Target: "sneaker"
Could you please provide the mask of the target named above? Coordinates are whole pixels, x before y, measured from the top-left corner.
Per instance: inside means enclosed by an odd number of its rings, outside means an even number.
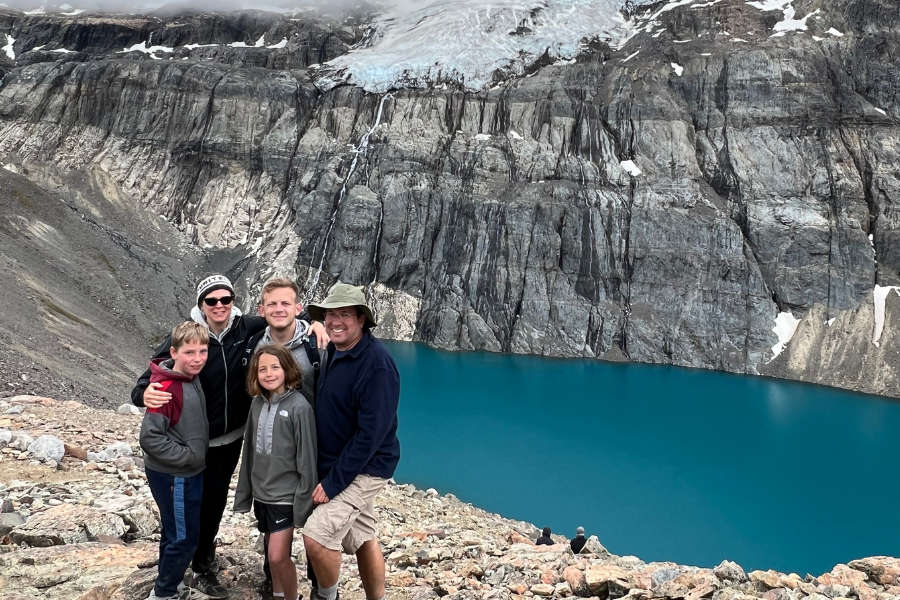
[[[157,596],[155,593],[155,586],[151,591],[150,595],[148,596],[146,600],[179,600],[179,596],[178,594],[170,596]]]
[[[224,599],[229,597],[228,589],[218,581],[216,574],[213,572],[206,572],[208,573],[195,574],[191,583],[191,588],[204,594],[210,598],[217,599]]]
[[[178,584],[177,589],[177,598],[180,600],[190,600],[192,597],[196,597],[196,595],[192,589],[183,582]]]

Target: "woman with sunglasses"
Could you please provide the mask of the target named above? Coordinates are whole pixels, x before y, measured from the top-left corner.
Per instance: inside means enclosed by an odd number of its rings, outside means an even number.
[[[234,305],[235,293],[230,280],[222,275],[213,275],[200,281],[197,287],[197,305],[191,310],[191,319],[208,327],[210,339],[207,363],[198,376],[205,395],[210,440],[204,475],[199,544],[192,561],[193,579],[190,586],[213,598],[228,598],[228,591],[216,577],[215,540],[227,502],[230,482],[240,457],[243,433],[252,400],[246,389],[245,347],[248,340],[267,326],[264,317],[246,316]],[[134,405],[155,408],[167,403],[172,395],[157,389],[160,384],[150,384],[149,369],[139,379],[131,394]],[[171,344],[167,337],[153,358],[167,358]],[[328,340],[321,323],[312,326],[321,344],[327,344]],[[304,310],[299,317],[308,322],[313,321]]]

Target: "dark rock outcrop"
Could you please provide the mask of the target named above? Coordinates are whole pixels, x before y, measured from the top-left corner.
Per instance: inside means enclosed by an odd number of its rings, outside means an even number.
[[[348,85],[320,92],[312,65],[340,55],[364,34],[361,21],[283,18],[258,12],[224,16],[37,18],[5,16],[0,31],[11,30],[20,59],[0,89],[0,151],[53,173],[86,173],[100,191],[164,215],[203,247],[228,248],[248,257],[234,269],[248,292],[274,271],[295,275],[312,298],[337,279],[370,286],[386,336],[424,341],[441,347],[639,360],[753,373],[772,356],[774,316],[781,310],[802,316],[818,304],[824,321],[858,309],[876,284],[893,285],[900,279],[900,175],[900,64],[900,18],[890,0],[795,1],[796,18],[806,18],[807,30],[781,32],[782,11],[763,11],[736,0],[669,9],[618,50],[595,41],[571,64],[536,63],[533,74],[475,93],[444,86],[374,95]],[[137,42],[173,51],[119,53]],[[75,51],[47,57],[41,43]],[[783,373],[808,379],[803,369]]]

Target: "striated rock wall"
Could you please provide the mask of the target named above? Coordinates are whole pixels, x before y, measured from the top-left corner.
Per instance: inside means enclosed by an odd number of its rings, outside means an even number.
[[[737,0],[674,7],[660,4],[637,15],[638,33],[618,50],[594,39],[574,62],[537,61],[527,77],[498,81],[474,93],[445,85],[373,95],[351,86],[318,89],[315,63],[341,55],[365,34],[365,17],[291,19],[258,13],[218,16],[33,18],[5,12],[0,27],[15,39],[16,65],[0,86],[0,151],[21,166],[93,173],[107,192],[163,215],[203,247],[232,249],[248,257],[234,269],[248,292],[273,271],[296,275],[311,299],[336,280],[369,285],[387,335],[451,348],[638,360],[755,373],[772,355],[774,316],[785,309],[802,316],[819,304],[825,321],[858,308],[875,286],[899,283],[900,223],[893,205],[900,199],[900,65],[900,18],[889,0],[795,1],[792,5],[807,30],[782,32],[783,10],[763,10]],[[788,376],[819,380],[805,367],[780,371]],[[860,389],[893,394],[892,387],[859,382]]]

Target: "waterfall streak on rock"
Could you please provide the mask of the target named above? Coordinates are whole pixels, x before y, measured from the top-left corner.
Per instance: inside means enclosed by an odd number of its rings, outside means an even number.
[[[329,239],[333,231],[337,215],[343,200],[346,196],[349,183],[356,170],[361,155],[365,155],[368,149],[369,139],[381,122],[385,102],[394,96],[390,93],[386,93],[381,99],[375,121],[371,128],[363,135],[358,146],[352,150],[354,156],[347,174],[343,182],[341,190],[328,224],[324,239],[322,252],[315,276],[307,291],[306,298],[304,303],[308,303],[312,298],[318,285],[322,269],[327,252]]]

